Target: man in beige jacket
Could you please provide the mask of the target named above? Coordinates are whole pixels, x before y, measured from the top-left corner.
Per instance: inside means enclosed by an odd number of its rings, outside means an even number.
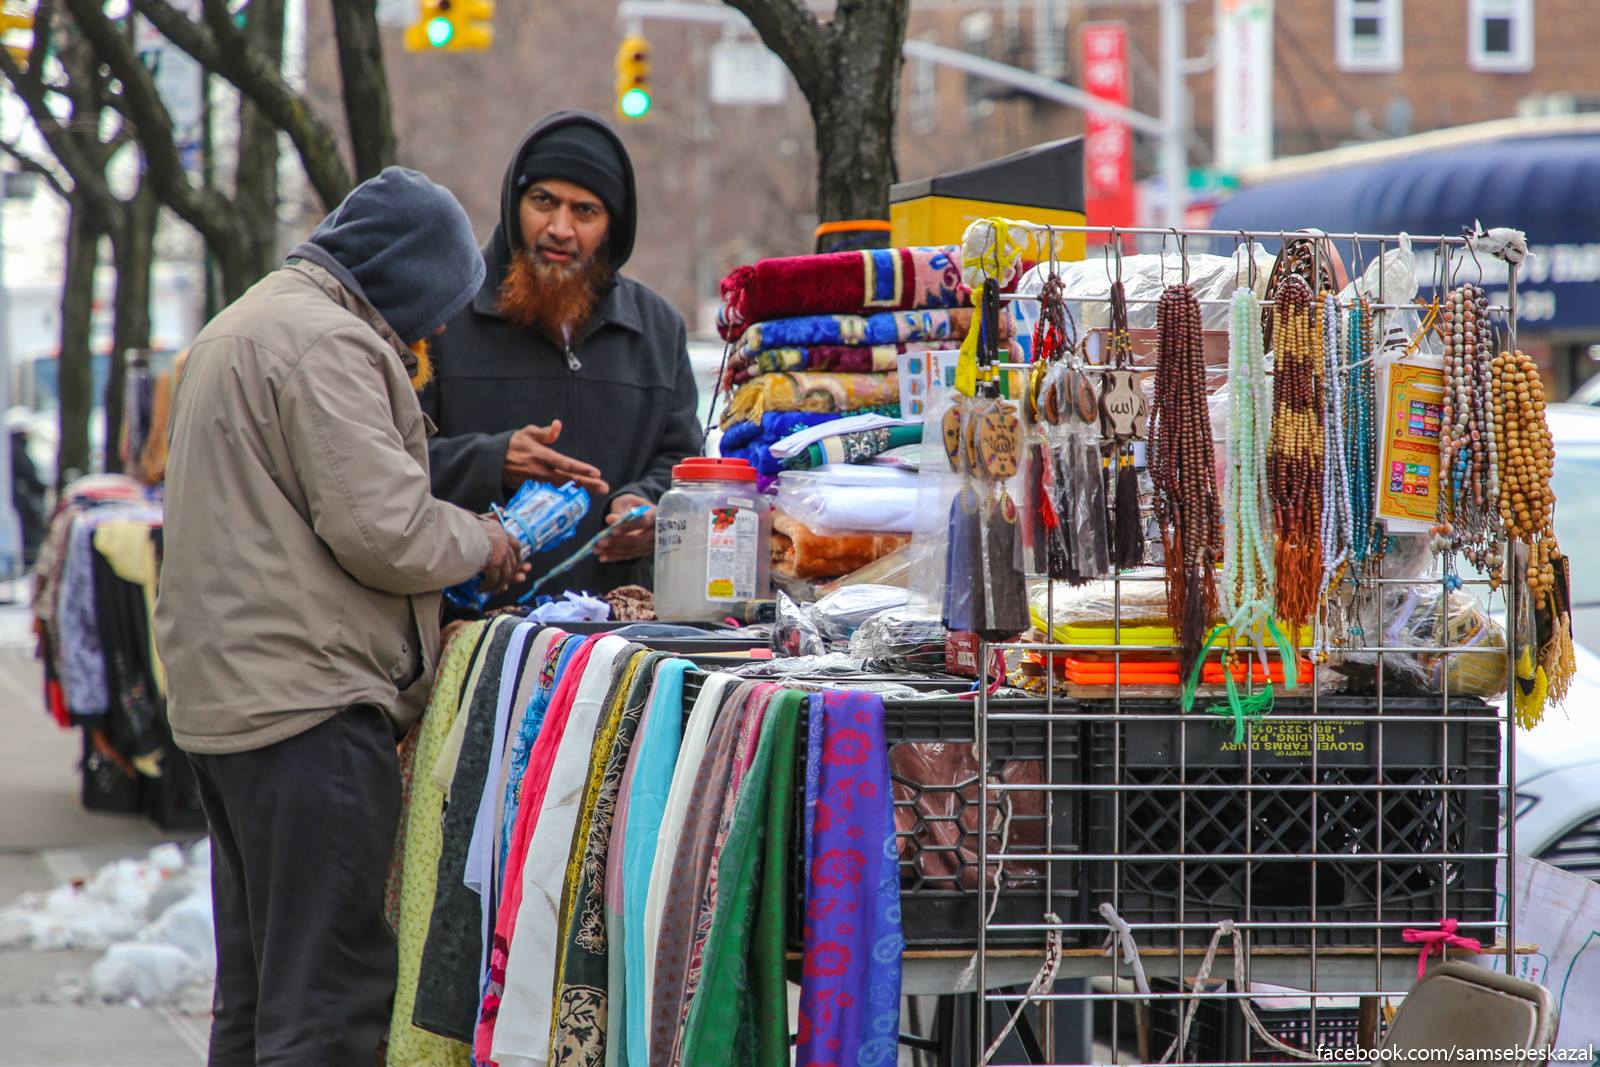
[[[515,546],[497,521],[438,501],[430,493],[425,422],[415,392],[426,375],[426,342],[477,293],[485,269],[468,221],[452,194],[415,172],[392,167],[359,187],[273,272],[210,322],[194,341],[174,395],[167,483],[165,557],[156,616],[158,647],[169,677],[169,715],[174,736],[195,766],[210,827],[218,969],[209,1063],[214,1066],[379,1064],[394,989],[396,948],[383,916],[384,880],[401,809],[396,740],[422,712],[439,655],[439,590],[480,573],[494,590],[526,573]]]

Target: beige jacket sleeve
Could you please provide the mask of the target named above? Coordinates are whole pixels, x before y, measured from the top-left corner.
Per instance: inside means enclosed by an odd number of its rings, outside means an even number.
[[[487,562],[491,544],[476,515],[432,497],[427,471],[408,449],[398,426],[411,417],[421,418],[420,408],[396,414],[382,361],[394,358],[389,352],[354,328],[329,334],[311,347],[295,366],[279,399],[281,420],[289,452],[308,504],[314,531],[350,575],[369,588],[399,596],[434,592],[477,575]]]

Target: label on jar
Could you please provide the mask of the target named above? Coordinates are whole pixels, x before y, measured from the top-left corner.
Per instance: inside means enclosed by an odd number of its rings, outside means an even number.
[[[706,599],[710,601],[735,602],[755,599],[758,570],[759,516],[753,509],[729,506],[712,509],[707,518],[708,527],[706,585]]]

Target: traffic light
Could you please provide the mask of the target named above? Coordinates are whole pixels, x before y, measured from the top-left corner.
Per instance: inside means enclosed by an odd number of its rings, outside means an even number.
[[[631,35],[622,41],[616,56],[616,78],[617,112],[622,119],[631,121],[645,118],[652,105],[652,97],[649,83],[650,67],[650,44],[643,36]]]
[[[0,9],[0,40],[7,38],[15,31],[32,31],[34,20],[32,10],[18,11],[13,4],[10,10]],[[19,43],[8,43],[4,46],[11,54],[19,66],[25,66],[29,58],[31,50],[30,44]]]
[[[418,21],[406,28],[404,39],[405,48],[412,52],[485,50],[493,43],[494,0],[421,0]]]

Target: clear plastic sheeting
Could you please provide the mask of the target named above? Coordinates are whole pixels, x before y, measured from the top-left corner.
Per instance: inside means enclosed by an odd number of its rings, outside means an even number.
[[[1117,274],[1117,256],[1107,253],[1079,261],[1059,262],[1053,265],[1064,286],[1065,298],[1083,332],[1109,327],[1109,292]],[[1165,287],[1183,282],[1184,259],[1174,247],[1166,255],[1144,254],[1120,257],[1121,276],[1128,301],[1128,323],[1131,330],[1156,328],[1156,303]],[[1187,257],[1188,283],[1202,302],[1202,323],[1205,330],[1226,330],[1229,315],[1228,300],[1236,289],[1249,283],[1249,261],[1241,250],[1230,256],[1192,254]],[[1031,335],[1040,313],[1037,299],[1017,299],[1011,308],[1019,336]],[[1258,297],[1263,297],[1275,257],[1258,244],[1252,246],[1255,262],[1254,287]],[[1038,264],[1024,275],[1016,290],[1023,297],[1036,295],[1051,272],[1052,264]],[[1212,307],[1205,304],[1208,299],[1220,302]]]

